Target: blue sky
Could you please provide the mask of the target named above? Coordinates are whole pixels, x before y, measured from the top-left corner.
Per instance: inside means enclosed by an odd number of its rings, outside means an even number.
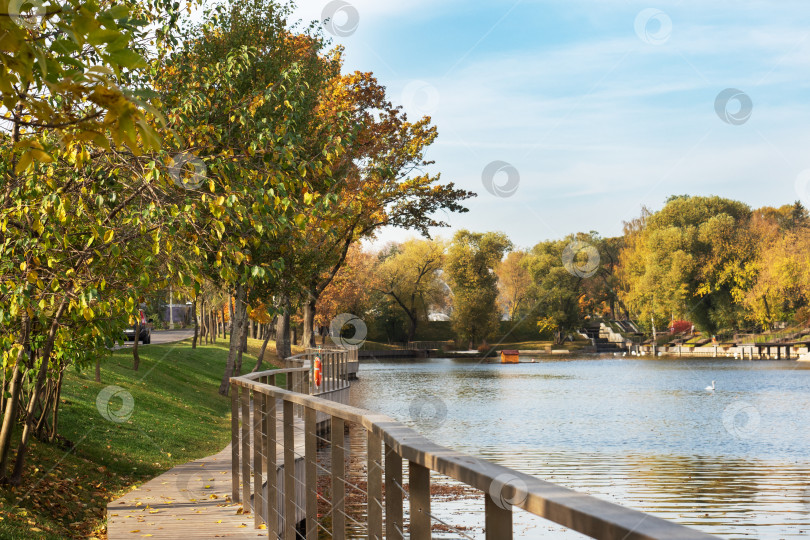
[[[711,2],[558,1],[346,0],[351,5],[333,17],[339,34],[333,41],[346,47],[346,70],[372,71],[387,88],[392,101],[403,105],[411,117],[430,113],[441,135],[428,154],[443,179],[478,193],[467,214],[446,216],[453,229],[436,232],[444,237],[461,228],[504,231],[521,247],[574,232],[595,230],[604,236],[621,234],[622,221],[638,216],[642,204],[657,210],[671,194],[719,195],[743,200],[754,207],[785,204],[801,198],[810,207],[810,189],[803,173],[810,168],[810,2],[789,0],[776,2],[719,0]],[[501,198],[484,190],[481,172],[493,161],[509,162],[521,176],[515,195]],[[727,88],[740,89],[753,103],[748,120],[738,126],[722,121],[715,109],[716,97]],[[330,0],[301,0],[296,14],[304,20],[320,19]],[[380,241],[405,239],[413,234],[406,231],[384,231]],[[729,101],[727,114],[746,116],[737,100]],[[496,186],[507,182],[506,173],[494,177]],[[355,25],[355,32],[341,31]]]

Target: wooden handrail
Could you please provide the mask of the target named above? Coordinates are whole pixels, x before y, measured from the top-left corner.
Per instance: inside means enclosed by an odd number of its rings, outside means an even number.
[[[256,373],[230,379],[235,395],[240,387],[243,393],[268,396],[273,400],[262,398],[262,402],[280,399],[285,403],[302,407],[306,411],[318,411],[341,423],[350,422],[363,427],[369,435],[369,450],[380,451],[372,442],[380,439],[385,445],[386,453],[408,460],[413,470],[420,471],[424,468],[454,479],[486,493],[487,538],[504,538],[503,533],[508,528],[511,537],[512,520],[511,504],[529,512],[594,538],[633,540],[651,539],[672,540],[695,540],[715,537],[675,523],[568,489],[515,470],[438,445],[407,426],[387,416],[351,406],[257,382],[257,378],[305,370],[305,367]],[[412,484],[412,506],[416,497],[423,502],[430,493],[414,493]]]

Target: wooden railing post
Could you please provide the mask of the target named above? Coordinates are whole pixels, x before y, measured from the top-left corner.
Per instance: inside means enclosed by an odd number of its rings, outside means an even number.
[[[278,538],[280,523],[278,509],[277,454],[277,443],[276,398],[266,395],[264,402],[264,425],[263,432],[265,467],[267,474],[267,494],[265,502],[266,523],[269,537],[274,539]]]
[[[240,502],[240,494],[239,449],[239,385],[231,384],[231,425],[232,435],[231,439],[232,453],[232,501],[236,503]]]
[[[241,400],[241,454],[242,484],[242,505],[245,512],[249,511],[252,507],[250,497],[251,492],[250,471],[250,431],[251,427],[250,416],[250,389],[244,388],[240,394]]]
[[[485,493],[485,530],[487,540],[512,540],[513,535],[512,518],[512,508],[506,509],[494,501],[489,493]]]
[[[285,540],[295,540],[296,536],[295,528],[296,524],[295,518],[296,514],[295,471],[294,432],[294,414],[293,403],[285,400],[283,404],[284,442],[284,523],[283,527]]]
[[[346,487],[345,483],[344,420],[333,416],[331,420],[331,466],[332,470],[331,483],[332,511],[332,521],[333,525],[332,534],[333,540],[345,540],[345,499]]]
[[[263,507],[262,477],[263,459],[262,453],[264,448],[264,444],[262,432],[263,420],[262,416],[264,409],[264,395],[258,392],[254,392],[253,407],[252,437],[253,445],[253,499],[254,527],[258,528],[261,523],[262,519],[261,515]]]
[[[305,523],[306,531],[306,540],[317,540],[318,536],[317,507],[317,466],[316,415],[316,411],[310,407],[306,407],[304,412],[305,420],[305,507],[306,519]]]
[[[382,487],[382,442],[380,437],[369,430],[367,436],[367,474],[368,478],[367,482],[368,494],[367,500],[368,530],[368,540],[382,540],[383,536],[382,527],[382,512],[383,508]]]
[[[410,460],[409,465],[409,488],[410,510],[410,537],[416,539],[431,539],[430,498],[430,470]]]
[[[385,444],[385,520],[386,538],[393,540],[403,540],[404,525],[403,524],[403,500],[401,488],[402,484],[402,458],[387,444]]]

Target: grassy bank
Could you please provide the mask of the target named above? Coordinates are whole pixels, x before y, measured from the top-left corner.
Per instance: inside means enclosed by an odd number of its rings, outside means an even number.
[[[22,485],[16,488],[2,488],[0,503],[0,538],[20,539],[105,538],[106,503],[174,466],[220,451],[230,440],[230,401],[217,392],[227,356],[227,341],[192,350],[187,342],[140,347],[140,371],[133,371],[131,350],[119,350],[102,363],[101,383],[95,383],[92,368],[79,373],[71,368],[64,383],[58,433],[68,441],[53,446],[33,440]],[[243,361],[243,371],[250,371],[255,364],[261,342],[250,340],[248,354]],[[111,385],[124,389],[107,400],[103,398],[112,392],[101,393]],[[266,355],[264,369],[273,367],[266,362],[276,360],[273,343],[271,353]]]

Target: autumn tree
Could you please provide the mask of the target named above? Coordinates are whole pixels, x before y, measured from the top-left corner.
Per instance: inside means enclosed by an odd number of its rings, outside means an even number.
[[[441,240],[413,239],[391,248],[379,267],[379,291],[393,301],[397,307],[403,311],[408,322],[407,340],[414,341],[419,321],[427,320],[429,308],[441,302],[445,286],[440,274],[444,265],[445,245]]]
[[[357,243],[350,247],[345,262],[340,268],[331,282],[324,290],[318,302],[315,320],[315,325],[319,327],[329,327],[334,318],[343,313],[350,313],[363,318],[371,307],[371,295],[378,285],[378,262],[374,255],[364,250],[361,244]]]
[[[666,327],[673,318],[692,320],[698,327],[714,333],[720,328],[737,328],[743,317],[742,309],[735,297],[750,286],[751,275],[745,268],[755,252],[750,236],[746,233],[751,214],[750,208],[743,203],[717,197],[700,197],[678,196],[670,199],[663,209],[646,217],[621,255],[621,261],[624,284],[623,300],[642,324],[649,328],[654,323],[658,328]]]
[[[753,275],[753,286],[741,294],[741,300],[752,320],[763,328],[772,328],[775,322],[795,322],[799,324],[807,324],[810,301],[810,220],[806,209],[799,202],[776,209],[764,208],[755,211],[751,221],[750,232],[757,247],[757,256],[747,267]]]
[[[166,58],[156,83],[165,104],[167,121],[176,135],[178,155],[204,168],[204,179],[186,192],[186,213],[191,219],[177,237],[186,244],[184,250],[197,256],[199,276],[232,293],[234,300],[234,317],[228,358],[219,392],[227,394],[242,351],[250,308],[282,289],[285,272],[284,257],[300,247],[296,240],[310,218],[332,204],[332,165],[342,151],[342,138],[348,128],[339,115],[330,124],[319,123],[316,115],[323,86],[337,74],[338,65],[333,57],[323,53],[324,42],[316,35],[290,33],[285,22],[289,11],[266,0],[253,0],[247,3],[219,5],[198,24],[191,25],[182,48]]]
[[[445,222],[435,217],[439,211],[466,212],[461,202],[475,194],[455,188],[454,183],[441,183],[440,175],[424,172],[431,163],[423,155],[437,137],[437,130],[428,116],[411,122],[401,108],[389,102],[384,88],[371,73],[358,72],[337,77],[331,83],[320,114],[327,119],[339,112],[349,115],[356,134],[346,145],[346,152],[333,171],[339,179],[336,204],[327,213],[310,221],[312,228],[290,265],[296,270],[303,297],[304,329],[303,344],[313,344],[313,322],[320,296],[343,265],[350,247],[355,242],[371,238],[383,227],[395,227],[412,230],[428,237],[430,228],[447,226]]]
[[[476,343],[490,338],[497,332],[501,315],[497,305],[498,292],[497,277],[495,269],[500,263],[505,253],[511,249],[512,245],[509,239],[502,233],[473,233],[466,230],[461,230],[455,234],[447,251],[446,262],[444,267],[453,296],[453,306],[452,323],[455,331],[460,339],[468,341],[471,349]]]
[[[496,267],[496,273],[498,278],[499,304],[504,312],[508,315],[510,321],[517,321],[525,308],[530,297],[530,288],[532,281],[527,265],[527,252],[520,250],[516,250],[507,254],[506,258]]]

